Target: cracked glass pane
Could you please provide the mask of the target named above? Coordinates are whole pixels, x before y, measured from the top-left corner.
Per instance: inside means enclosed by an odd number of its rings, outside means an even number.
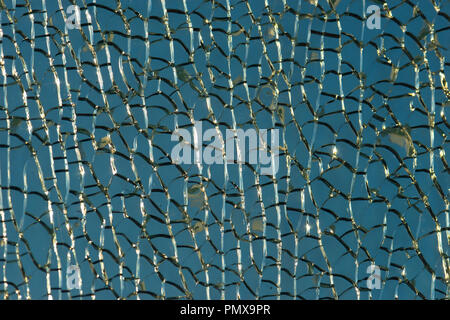
[[[450,93],[446,79],[449,63],[449,2],[436,0],[409,1],[301,0],[178,0],[54,1],[0,0],[0,297],[7,299],[440,299],[450,298],[449,222],[448,111]]]

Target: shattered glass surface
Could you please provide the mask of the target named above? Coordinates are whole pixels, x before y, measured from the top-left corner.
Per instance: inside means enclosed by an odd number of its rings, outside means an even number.
[[[449,225],[448,106],[449,1],[253,0],[141,0],[92,1],[0,0],[0,297],[7,299],[184,299],[441,299],[450,297]],[[202,121],[203,129],[279,129],[279,171],[274,175],[261,175],[257,164],[176,164],[171,157],[173,132],[180,127],[192,132],[195,121]],[[377,5],[381,10],[381,29],[369,29],[367,7]],[[68,289],[69,268],[79,269],[81,288]],[[380,288],[368,288],[371,266],[379,267]],[[74,11],[68,10],[72,4],[80,7],[80,27],[74,28]]]

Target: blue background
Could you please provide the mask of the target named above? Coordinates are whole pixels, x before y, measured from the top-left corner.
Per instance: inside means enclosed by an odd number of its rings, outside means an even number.
[[[442,59],[429,49],[417,72],[397,41],[402,41],[412,57],[424,55],[419,46],[382,9],[381,28],[370,30],[360,18],[372,1],[339,1],[339,26],[332,14],[325,23],[320,9],[331,10],[326,1],[320,0],[318,8],[305,1],[266,1],[228,2],[232,8],[227,21],[227,2],[165,1],[134,1],[123,1],[117,9],[108,1],[88,2],[87,8],[81,3],[81,30],[66,30],[62,13],[71,3],[63,1],[33,1],[31,15],[21,1],[5,1],[7,9],[0,13],[3,38],[0,47],[1,70],[0,109],[1,212],[0,283],[1,296],[64,299],[71,298],[152,298],[241,299],[270,298],[412,299],[417,297],[444,298],[448,293],[444,272],[448,265],[448,172],[445,161],[448,150],[445,97],[440,78],[448,70],[448,50],[439,48]],[[280,129],[280,143],[287,151],[279,155],[280,168],[274,180],[245,165],[210,165],[173,165],[168,156],[176,142],[171,141],[171,132],[181,126],[192,132],[192,120],[203,121],[203,130],[214,128],[214,121],[222,133],[231,128]],[[412,18],[414,8],[399,1],[387,2],[392,14],[411,34],[418,36],[425,25],[421,17]],[[400,124],[410,126],[417,157],[408,157],[404,149],[380,135],[382,130]],[[431,1],[414,1],[437,33],[441,47],[448,48],[448,20],[434,10]],[[193,205],[187,190],[202,181],[210,206],[206,209]],[[192,76],[198,73],[209,96],[203,97],[177,75],[180,66]],[[66,290],[66,268],[75,263],[81,269],[82,290]],[[367,269],[372,262],[381,267],[382,288],[367,291]],[[248,235],[253,222],[264,217],[266,224],[265,231]],[[208,227],[195,234],[185,221],[189,216],[191,228],[200,220]],[[285,113],[284,121],[268,107],[274,101]],[[166,26],[159,20],[166,11],[173,41],[168,38]],[[280,33],[275,37],[272,18],[292,39]],[[275,97],[266,91],[269,79],[279,91]],[[99,69],[85,43],[89,42],[95,47]],[[392,65],[400,67],[396,80],[391,82]],[[441,0],[440,11],[449,14],[449,3]],[[112,144],[96,148],[109,133]],[[112,30],[115,37],[105,46],[101,43]],[[192,29],[188,28],[184,5],[190,14]],[[122,98],[111,90],[114,84],[124,93]],[[420,41],[425,48],[431,40],[430,34]],[[355,147],[359,140],[349,123],[360,133],[360,148]],[[106,8],[122,12],[128,22]],[[102,111],[106,99],[112,115]],[[440,227],[441,243],[431,211]],[[223,90],[235,80],[233,91]],[[137,13],[148,18],[148,23],[136,17]],[[283,10],[287,5],[301,14]],[[414,94],[416,86],[424,105]],[[191,83],[202,89],[198,78]],[[435,275],[425,267],[424,259]]]

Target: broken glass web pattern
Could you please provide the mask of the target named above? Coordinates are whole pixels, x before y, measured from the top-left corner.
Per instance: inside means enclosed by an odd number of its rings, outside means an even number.
[[[224,299],[449,299],[449,225],[448,110],[450,94],[446,77],[448,70],[449,2],[436,0],[400,1],[309,0],[127,1],[59,1],[0,0],[0,297],[7,299],[118,299],[167,299],[171,298]],[[278,129],[279,145],[266,153],[277,158],[278,168],[270,174],[261,174],[261,163],[208,164],[204,162],[176,163],[171,155],[176,143],[185,143],[194,155],[200,152],[194,142],[207,130],[225,131]],[[177,129],[191,133],[191,141],[174,136]],[[220,142],[216,149],[220,158],[227,152]],[[202,132],[195,130],[196,121],[201,122]]]

